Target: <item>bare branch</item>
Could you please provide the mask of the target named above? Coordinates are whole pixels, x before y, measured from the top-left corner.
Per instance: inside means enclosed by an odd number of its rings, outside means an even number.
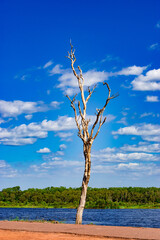
[[[102,116],[101,114],[101,119],[100,120],[98,129],[94,137],[93,136],[93,140],[96,138],[102,126],[106,121],[106,116],[103,121],[102,123]]]
[[[75,53],[74,55],[75,51],[74,49],[73,51],[73,45],[71,43],[70,41],[71,51],[72,52],[68,53],[68,57],[71,61],[71,66],[73,73],[77,79],[78,81],[78,85],[81,93],[81,97],[83,104],[83,114],[85,119],[86,111],[86,102],[85,100],[83,87],[84,83],[84,79],[83,77],[81,68],[78,65],[79,72],[80,70],[80,77],[77,73],[74,67],[74,64],[76,60]]]
[[[103,114],[103,113],[106,107],[110,100],[118,96],[117,94],[112,96],[113,97],[110,97],[111,91],[111,90],[107,82],[103,82],[103,85],[106,85],[108,89],[108,96],[104,105],[103,108],[99,109],[96,109],[97,111],[96,117],[97,116],[95,121],[92,127],[90,135],[90,138],[92,138],[94,130],[98,122],[99,122],[99,127],[97,132],[93,139],[94,140],[98,134],[101,127],[104,123],[106,120],[103,121],[103,123],[101,122],[102,120],[101,121]]]
[[[72,101],[68,95],[65,96],[70,100],[71,104],[72,109],[73,108],[75,116],[75,120],[77,127],[79,131],[78,130],[78,135],[84,142],[84,138],[82,134],[82,130],[78,122],[77,113],[76,108],[74,102],[77,94],[76,94],[73,99]]]
[[[92,90],[92,92],[88,86],[88,90],[89,94],[88,97],[86,99],[86,103],[87,103],[91,96],[97,86],[98,85],[95,85]]]
[[[81,110],[80,103],[80,101],[78,101],[78,106],[80,115],[82,120],[84,121],[85,120]]]

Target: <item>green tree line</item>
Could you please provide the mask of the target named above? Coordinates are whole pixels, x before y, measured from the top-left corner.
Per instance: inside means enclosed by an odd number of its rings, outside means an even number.
[[[0,207],[42,207],[65,208],[77,208],[81,192],[81,188],[50,187],[44,188],[45,189],[30,188],[26,190],[21,190],[19,186],[15,186],[17,187],[7,188],[0,191]],[[100,209],[111,208],[111,209],[118,208],[160,208],[160,188],[151,187],[147,188],[138,187],[108,188],[90,188],[89,186],[87,195],[86,208]]]

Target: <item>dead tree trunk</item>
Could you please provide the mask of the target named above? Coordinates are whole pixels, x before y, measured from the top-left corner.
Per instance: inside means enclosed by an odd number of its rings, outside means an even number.
[[[88,95],[85,99],[84,90],[84,80],[81,68],[78,65],[78,69],[80,73],[79,76],[74,68],[74,64],[76,60],[72,44],[70,44],[71,46],[71,52],[68,52],[68,56],[67,56],[71,61],[71,66],[73,73],[77,79],[81,95],[81,101],[82,102],[78,101],[78,106],[79,116],[77,116],[77,110],[75,104],[76,95],[74,96],[72,100],[70,98],[67,94],[67,98],[71,101],[71,106],[73,108],[75,117],[75,121],[78,129],[78,135],[81,139],[83,142],[83,150],[85,162],[85,166],[83,178],[82,183],[82,187],[80,201],[79,206],[77,210],[76,220],[76,224],[82,224],[82,219],[84,207],[85,207],[87,192],[88,185],[90,177],[91,167],[91,149],[93,142],[97,136],[100,130],[101,126],[105,123],[106,119],[106,116],[103,120],[103,114],[106,107],[110,100],[118,96],[118,94],[111,96],[110,95],[111,91],[109,87],[108,83],[104,82],[103,85],[106,85],[108,89],[108,96],[104,105],[101,109],[96,109],[97,112],[95,121],[91,127],[90,133],[89,131],[89,127],[90,119],[87,119],[86,116],[87,103],[90,98],[96,87],[95,85],[91,91],[89,87],[88,89]],[[96,130],[95,129],[96,126],[98,126]],[[80,117],[80,122],[79,120]]]
[[[82,222],[83,211],[85,206],[87,193],[87,190],[90,177],[91,167],[91,144],[88,144],[87,147],[85,143],[84,146],[84,150],[85,166],[84,173],[82,183],[81,197],[80,198],[79,206],[77,210],[76,219],[76,224],[81,224]]]

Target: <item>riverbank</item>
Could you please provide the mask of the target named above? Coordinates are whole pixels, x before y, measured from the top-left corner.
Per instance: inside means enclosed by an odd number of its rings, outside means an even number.
[[[87,209],[160,209],[160,204],[146,204],[142,205],[132,205],[128,206],[124,205],[120,206],[117,208],[118,207],[109,208],[105,207],[107,208],[84,208]],[[33,205],[6,205],[8,206],[4,205],[5,206],[1,205],[0,208],[41,208],[50,209],[54,208],[71,209],[76,209],[76,207],[72,206],[60,206],[56,207],[52,206],[36,205],[37,206]]]
[[[63,224],[42,223],[32,222],[20,222],[12,221],[14,222],[6,221],[0,221],[0,239],[3,240],[9,240],[7,239],[14,240],[20,239],[26,240],[30,239],[31,240],[52,240],[50,239],[59,240],[89,240],[93,239],[97,240],[108,239],[127,239],[134,240],[132,239],[143,240],[160,240],[160,229],[154,228],[146,228],[124,227],[105,226],[87,225]]]

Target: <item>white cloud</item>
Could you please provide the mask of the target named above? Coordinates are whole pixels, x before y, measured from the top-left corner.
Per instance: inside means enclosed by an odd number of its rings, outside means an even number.
[[[63,66],[59,64],[55,65],[49,73],[50,73],[50,77],[51,76],[55,74],[62,74],[65,70],[62,69]]]
[[[32,119],[33,115],[29,114],[30,115],[25,115],[25,118],[28,120]]]
[[[58,88],[60,88],[65,94],[72,95],[78,92],[78,83],[76,78],[73,73],[71,69],[62,69],[63,66],[59,64],[58,64],[54,66],[54,67],[50,72],[50,76],[55,75],[53,74],[58,74],[62,75],[58,78],[59,83],[57,87]],[[109,74],[107,72],[103,71],[98,71],[94,69],[93,69],[83,73],[84,80],[85,78],[84,87],[85,87],[94,85],[99,82],[102,82],[108,79]]]
[[[125,117],[121,118],[118,122],[117,120],[117,123],[125,124],[123,125],[128,125],[126,118],[127,117]]]
[[[131,163],[123,164],[125,163],[122,163],[118,164],[117,168],[120,169],[137,169],[137,166],[138,168],[140,164],[138,163]]]
[[[113,61],[120,61],[120,59],[121,58],[110,55],[106,55],[106,57],[105,58],[101,60],[101,63]]]
[[[132,135],[141,136],[142,138],[143,139],[149,141],[160,141],[160,125],[156,124],[148,124],[144,123],[144,124],[133,125],[131,126],[118,129],[118,131],[113,131],[112,134],[115,135],[115,134],[122,135]]]
[[[155,44],[150,45],[149,49],[152,50],[159,49],[160,47],[159,43],[155,43]]]
[[[159,102],[158,96],[146,96],[146,102]]]
[[[98,71],[95,69],[88,70],[88,71],[83,73],[83,76],[85,80],[84,83],[84,87],[92,86],[100,82],[102,82],[109,79],[109,77],[121,75],[129,76],[130,75],[139,75],[149,66],[142,66],[144,67],[136,66],[134,66],[136,65],[125,68],[124,67],[121,71],[115,72]],[[50,76],[55,75],[53,74],[58,74],[62,75],[58,78],[59,83],[56,88],[60,88],[65,94],[70,95],[77,93],[78,89],[78,83],[76,78],[73,73],[71,69],[63,69],[63,66],[59,64],[56,64],[50,72]],[[78,69],[77,72],[78,74]]]
[[[146,112],[142,114],[141,113],[140,118],[151,116],[155,116],[156,115],[151,112],[146,113],[148,112]]]
[[[10,177],[8,178],[15,177],[17,174],[17,170],[13,169],[5,160],[0,160],[0,176],[3,177],[8,177],[6,178]]]
[[[18,100],[12,101],[8,101],[0,100],[0,113],[2,116],[3,117],[16,117],[21,114],[29,114],[37,112],[42,112],[48,110],[47,106],[45,106],[43,102],[25,102]]]
[[[53,64],[53,61],[51,60],[47,62],[43,67],[44,69],[47,68]]]
[[[117,75],[126,75],[124,76],[133,75],[140,75],[145,69],[146,71],[147,66],[139,67],[141,66],[137,66],[133,65],[135,66],[129,66],[131,67],[124,68],[120,71],[115,73]]]
[[[134,176],[139,177],[146,176],[159,175],[160,173],[160,169],[159,165],[152,163],[136,163],[133,162],[129,163],[122,163],[111,165],[99,165],[93,166],[92,171],[92,172],[97,173],[110,173],[115,175],[116,173],[118,176],[122,176],[126,178],[133,178]]]
[[[61,116],[55,121],[51,121],[44,120],[40,123],[30,123],[29,125],[23,124],[14,128],[7,128],[9,129],[4,128],[0,128],[0,143],[4,144],[5,145],[18,145],[33,144],[37,139],[38,138],[45,138],[48,136],[48,132],[51,131],[61,131],[73,129],[76,129],[74,118],[65,116]]]
[[[61,138],[67,138],[72,136],[74,134],[70,132],[59,132],[55,135],[58,136]]]
[[[49,110],[58,108],[62,102],[59,102],[55,101],[51,102],[50,106],[48,106],[41,101],[37,102],[26,102],[18,100],[12,101],[8,101],[0,100],[0,113],[2,116],[3,117],[16,117],[19,115],[23,114],[27,114],[28,115],[24,117],[29,120],[31,116],[32,113],[40,112],[44,112]]]
[[[103,81],[108,79],[108,73],[104,72],[105,71],[90,70],[83,74],[84,80],[85,78],[84,86],[91,86],[99,82],[103,82]],[[69,70],[65,72],[60,76],[58,80],[59,80],[60,84],[59,83],[58,88],[68,88],[66,87],[76,88],[78,87],[78,83],[77,80],[73,74],[72,71]]]
[[[52,172],[55,168],[57,172],[57,168],[61,168],[59,169],[66,168],[64,169],[72,167],[72,172],[73,170],[73,168],[77,167],[81,167],[83,166],[83,162],[77,161],[65,160],[57,159],[59,160],[55,159],[52,161],[45,162],[39,165],[31,165],[30,168],[37,172],[43,171],[42,172],[45,170],[49,170],[52,169]]]
[[[124,151],[127,152],[139,152],[154,153],[160,153],[160,145],[159,143],[151,144],[150,144],[146,142],[140,142],[137,146],[136,144],[134,145],[130,145],[126,144],[122,147],[119,149]]]
[[[160,158],[159,156],[147,153],[140,152],[126,153],[121,152],[117,151],[116,153],[103,153],[99,151],[100,152],[92,154],[92,158],[95,160],[99,159],[101,163],[102,162],[119,162],[136,161],[156,161],[160,160]]]
[[[47,90],[47,95],[50,95],[51,91],[49,90]]]
[[[45,147],[42,149],[37,150],[39,151],[35,151],[38,153],[50,153],[51,151],[49,148]]]
[[[14,137],[4,138],[0,138],[0,144],[3,143],[1,144],[6,145],[19,146],[31,144],[35,143],[37,139],[36,138],[32,138],[28,137],[29,138],[25,137],[27,138],[16,137],[12,136]]]
[[[160,83],[157,81],[160,81],[160,68],[158,69],[154,69],[147,72],[146,75],[140,74],[142,75],[140,75],[131,82],[132,86],[133,86],[133,90],[146,91],[153,91],[160,90]]]
[[[0,119],[0,124],[5,123],[5,119],[4,121],[1,117]]]
[[[50,106],[54,108],[55,109],[59,108],[60,106],[63,102],[53,101],[50,103]]]
[[[71,136],[74,134],[70,132],[58,132],[55,134],[55,136],[59,136],[61,139],[61,141],[71,141],[71,139],[72,141]]]
[[[40,123],[33,122],[27,125],[25,124],[20,125],[13,128],[0,128],[0,143],[6,145],[18,145],[33,144],[37,139],[38,138],[45,138],[48,136],[48,132],[53,131],[53,132],[70,130],[75,129],[77,129],[74,117],[63,116],[59,116],[57,120],[53,121],[51,120],[47,121],[46,119],[44,120]],[[109,114],[106,121],[109,122],[116,118],[115,117],[115,116]],[[96,116],[88,115],[87,118],[91,119],[90,125],[91,124],[95,121]]]
[[[59,146],[61,151],[62,150],[63,150],[67,148],[68,147],[64,144],[62,144]]]

